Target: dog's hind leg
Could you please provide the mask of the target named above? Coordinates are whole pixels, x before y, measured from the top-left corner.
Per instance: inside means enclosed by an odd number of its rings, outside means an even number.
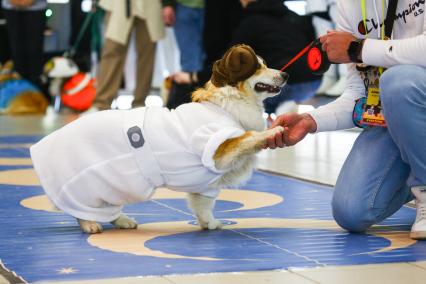
[[[215,198],[205,196],[195,193],[188,193],[188,204],[190,208],[196,216],[199,224],[203,229],[213,230],[222,228],[222,224],[219,220],[215,219],[212,212],[215,204]]]
[[[134,219],[127,216],[123,214],[121,214],[117,219],[111,222],[116,228],[125,229],[136,229],[138,225],[138,223]]]
[[[92,234],[97,233],[101,233],[103,230],[102,225],[94,221],[83,220],[81,219],[77,219],[78,222],[82,231],[86,233]]]
[[[233,168],[234,163],[238,163],[242,158],[253,155],[261,150],[266,143],[266,139],[274,135],[278,132],[284,132],[284,128],[278,125],[277,127],[263,131],[259,132],[253,131],[249,131],[242,135],[238,137],[232,138],[227,140],[220,145],[216,151],[213,158],[214,159],[216,168],[220,170]]]

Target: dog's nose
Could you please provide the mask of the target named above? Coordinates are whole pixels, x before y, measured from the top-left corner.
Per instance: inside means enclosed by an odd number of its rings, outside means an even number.
[[[280,74],[282,78],[284,81],[284,82],[288,82],[287,81],[289,77],[288,73],[284,72],[281,72]]]

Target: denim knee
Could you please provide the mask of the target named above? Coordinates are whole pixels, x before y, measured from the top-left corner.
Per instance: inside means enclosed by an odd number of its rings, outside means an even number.
[[[414,65],[399,65],[390,68],[383,73],[380,79],[380,94],[384,112],[389,114],[395,110],[403,111],[405,106],[407,106],[414,101],[420,100],[419,95],[424,97],[424,93],[412,91],[416,89],[419,82],[423,82],[424,78],[424,70],[422,67]]]
[[[376,217],[375,219],[373,210],[366,205],[353,202],[354,203],[345,202],[345,200],[341,200],[334,194],[332,202],[332,210],[333,216],[338,225],[344,229],[350,232],[360,233],[365,231],[371,226],[377,222]]]

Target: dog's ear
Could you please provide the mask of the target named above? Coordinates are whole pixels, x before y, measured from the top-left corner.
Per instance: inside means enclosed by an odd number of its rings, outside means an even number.
[[[258,59],[255,53],[251,47],[246,45],[237,45],[232,47],[226,52],[222,58],[214,63],[213,68],[213,72],[212,76],[211,81],[216,87],[222,87],[226,85],[230,85],[235,86],[239,82],[245,80],[254,74],[260,66]]]

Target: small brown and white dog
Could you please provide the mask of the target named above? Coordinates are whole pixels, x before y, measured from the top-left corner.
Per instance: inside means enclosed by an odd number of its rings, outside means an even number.
[[[46,137],[30,148],[35,169],[48,196],[58,208],[77,218],[83,232],[96,233],[103,231],[99,222],[110,222],[118,228],[137,228],[137,222],[121,213],[122,205],[149,199],[157,187],[164,186],[172,190],[187,192],[189,205],[203,229],[218,229],[222,223],[213,217],[213,207],[220,188],[240,185],[249,179],[255,166],[255,155],[266,143],[267,138],[285,130],[281,127],[265,130],[263,100],[278,94],[288,79],[288,74],[268,68],[249,46],[237,45],[228,50],[224,56],[214,64],[212,78],[205,86],[193,93],[193,102],[183,105],[172,111],[164,108],[139,108],[127,111],[103,111],[84,116]]]
[[[48,106],[48,101],[40,91],[29,82],[21,78],[21,76],[14,70],[13,61],[8,61],[2,66],[0,63],[0,89],[8,84],[9,84],[9,88],[0,92],[0,101],[7,102],[7,105],[0,104],[0,114],[11,115],[34,115],[44,114]],[[15,91],[19,89],[19,93]]]

